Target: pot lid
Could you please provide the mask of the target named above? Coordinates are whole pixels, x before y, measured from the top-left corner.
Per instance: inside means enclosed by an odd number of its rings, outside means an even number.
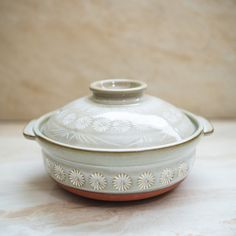
[[[194,123],[180,110],[174,106],[156,97],[144,94],[146,88],[146,84],[140,81],[117,79],[109,80],[98,81],[91,84],[90,88],[93,93],[92,95],[78,99],[66,105],[54,113],[41,124],[41,132],[49,139],[78,148],[93,149],[131,150],[154,147],[176,143],[181,141],[191,136],[196,129]]]

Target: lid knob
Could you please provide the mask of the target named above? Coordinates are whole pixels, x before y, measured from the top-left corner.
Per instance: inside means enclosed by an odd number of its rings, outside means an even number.
[[[104,80],[98,81],[91,83],[90,88],[90,89],[93,93],[93,96],[97,99],[101,98],[102,99],[107,99],[105,98],[114,99],[127,99],[131,98],[133,99],[141,97],[143,93],[147,86],[144,82],[134,80],[124,79],[112,79],[110,80]]]

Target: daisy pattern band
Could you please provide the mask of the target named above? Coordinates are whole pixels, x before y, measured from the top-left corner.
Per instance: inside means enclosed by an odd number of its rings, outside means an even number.
[[[107,173],[107,172],[96,168],[96,166],[89,170],[81,166],[77,168],[71,167],[63,163],[54,160],[47,156],[44,159],[45,166],[47,171],[50,176],[58,182],[63,184],[77,189],[95,192],[121,193],[144,192],[151,191],[162,188],[170,186],[180,181],[185,178],[188,174],[190,165],[186,161],[182,161],[176,162],[176,166],[166,166],[161,168],[157,168],[153,167],[146,170],[136,171],[127,171],[120,171],[122,172],[115,171]]]

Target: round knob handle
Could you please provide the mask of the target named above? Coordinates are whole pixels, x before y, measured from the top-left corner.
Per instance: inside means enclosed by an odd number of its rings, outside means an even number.
[[[94,94],[92,95],[96,97],[96,99],[102,98],[100,99],[113,99],[117,100],[122,99],[126,99],[133,98],[131,99],[142,97],[143,93],[147,86],[144,82],[134,80],[124,79],[113,79],[109,80],[104,80],[98,81],[91,83],[90,88],[90,89],[93,93]]]

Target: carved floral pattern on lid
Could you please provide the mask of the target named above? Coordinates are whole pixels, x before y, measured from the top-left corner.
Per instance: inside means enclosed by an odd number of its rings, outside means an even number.
[[[99,118],[95,120],[94,120],[92,125],[93,129],[97,131],[97,132],[101,132],[101,133],[105,132],[109,129],[111,124],[110,125],[110,120],[109,120],[105,118]]]
[[[124,133],[130,130],[131,126],[131,123],[129,121],[123,120],[114,120],[111,125],[111,131],[115,133]]]
[[[82,130],[88,127],[89,127],[92,122],[92,121],[91,117],[85,116],[83,117],[81,117],[77,119],[75,125],[77,129]]]
[[[66,125],[67,125],[73,122],[76,118],[76,114],[74,113],[70,113],[66,115],[63,119],[63,124]]]

